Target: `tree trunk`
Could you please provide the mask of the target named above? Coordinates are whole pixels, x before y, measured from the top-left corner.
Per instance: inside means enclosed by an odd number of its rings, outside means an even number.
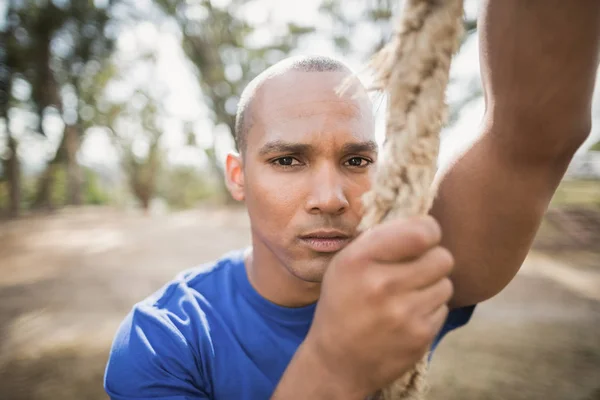
[[[46,27],[41,27],[35,38],[39,41],[39,51],[37,55],[37,70],[36,72],[38,76],[33,88],[32,96],[37,106],[39,121],[39,132],[46,137],[43,127],[43,113],[48,106],[55,105],[60,113],[62,113],[60,95],[58,85],[55,79],[50,65],[51,55],[51,37],[52,33],[50,29]],[[33,207],[37,208],[41,207],[53,209],[51,196],[54,180],[54,173],[56,169],[56,164],[64,159],[63,153],[64,149],[65,136],[64,134],[54,159],[50,161],[38,182],[38,186],[34,202]]]
[[[39,178],[38,183],[38,187],[35,199],[32,205],[33,208],[45,208],[49,210],[53,210],[54,206],[51,194],[52,192],[57,164],[52,162],[47,165],[47,166],[41,177]]]
[[[72,205],[82,205],[82,192],[83,176],[81,168],[77,161],[77,155],[80,145],[80,133],[77,125],[66,125],[64,132],[65,138],[63,142],[65,147],[65,151],[67,179],[67,204]]]
[[[9,157],[5,164],[9,188],[9,217],[19,217],[21,198],[21,184],[20,165],[17,153],[17,141],[8,133],[8,139]]]
[[[38,178],[36,195],[32,206],[35,208],[46,208],[50,210],[54,209],[54,205],[52,199],[52,195],[54,183],[54,178],[58,165],[65,159],[66,145],[66,141],[67,137],[66,128],[55,155],[53,159],[49,161],[44,171],[39,179]]]
[[[149,215],[150,202],[150,198],[149,193],[145,193],[145,195],[140,198],[141,203],[144,215]]]
[[[10,131],[9,110],[10,104],[9,100],[11,91],[12,81],[12,72],[11,63],[7,57],[7,53],[0,54],[0,66],[5,68],[6,76],[0,80],[0,118],[3,118],[5,123],[5,133],[7,138],[8,158],[4,162],[4,170],[6,174],[9,188],[9,198],[8,213],[10,217],[18,217],[20,212],[21,190],[21,182],[20,165],[17,153],[17,143]],[[12,33],[12,27],[9,27],[8,31],[4,32],[0,37],[0,46],[6,47],[7,39]],[[13,4],[9,5],[8,13],[11,13]]]

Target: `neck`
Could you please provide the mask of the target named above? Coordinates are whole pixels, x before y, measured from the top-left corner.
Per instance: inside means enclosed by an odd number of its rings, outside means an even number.
[[[319,299],[321,283],[315,282],[307,282],[293,275],[272,252],[263,245],[259,243],[255,243],[251,252],[246,255],[245,260],[246,270],[250,283],[261,296],[275,304],[286,307],[300,307],[315,303]]]

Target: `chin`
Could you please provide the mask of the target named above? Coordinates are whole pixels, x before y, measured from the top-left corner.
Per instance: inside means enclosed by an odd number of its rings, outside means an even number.
[[[288,269],[294,276],[306,282],[321,283],[324,275],[331,260],[331,257],[322,258],[303,261],[292,262]]]

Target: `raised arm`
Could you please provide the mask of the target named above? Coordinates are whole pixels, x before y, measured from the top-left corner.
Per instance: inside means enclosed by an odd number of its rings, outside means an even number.
[[[498,293],[513,278],[527,254],[545,211],[575,152],[588,136],[591,125],[591,103],[597,69],[600,34],[600,2],[596,0],[486,0],[482,4],[479,26],[481,69],[486,105],[481,138],[441,175],[439,193],[432,212],[443,228],[443,244],[454,254],[456,265],[452,277],[456,292],[450,305],[456,307],[483,301]]]

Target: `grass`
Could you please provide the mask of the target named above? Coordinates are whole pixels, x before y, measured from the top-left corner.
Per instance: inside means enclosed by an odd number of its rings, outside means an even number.
[[[560,184],[551,202],[551,207],[574,206],[572,205],[583,206],[595,206],[600,207],[600,180],[583,180],[565,179]]]

